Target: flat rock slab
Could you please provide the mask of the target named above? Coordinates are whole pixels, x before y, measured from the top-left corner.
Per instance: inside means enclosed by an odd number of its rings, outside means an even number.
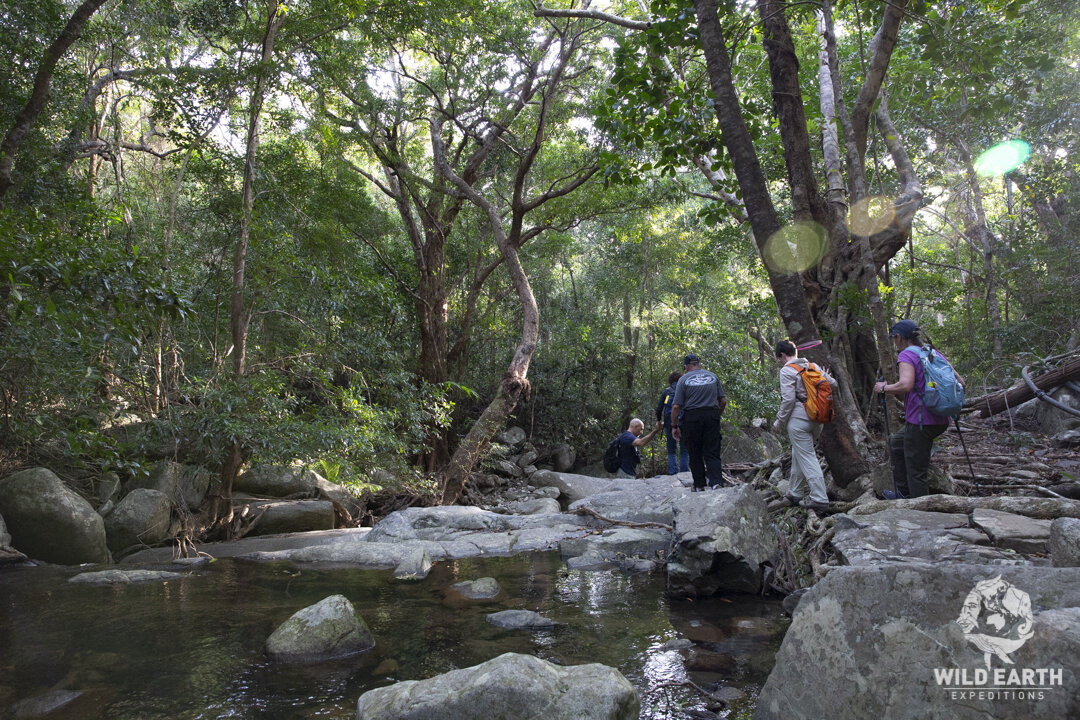
[[[1080,718],[1080,568],[1055,568],[1034,566],[936,565],[912,563],[834,569],[801,599],[776,658],[776,664],[761,692],[754,720],[848,720],[918,718],[932,720],[1026,720],[1032,718]],[[1016,690],[1036,686],[1045,688],[1018,698],[987,692],[987,686]],[[985,671],[989,662],[990,672],[980,697],[976,671]],[[1055,682],[1050,674],[1024,676],[1024,670],[1060,671]],[[984,651],[999,649],[1009,660]]]
[[[346,544],[362,542],[372,528],[344,528],[342,529],[287,534],[272,536],[246,537],[238,540],[208,543],[197,546],[199,551],[216,558],[245,556],[253,553],[300,549],[317,545],[336,544]],[[174,549],[169,547],[143,550],[121,559],[120,564],[164,563],[173,561]]]
[[[183,579],[187,574],[164,571],[146,570],[108,570],[95,572],[81,573],[70,578],[67,582],[77,584],[86,584],[107,585],[161,582]]]
[[[1022,553],[1046,553],[1050,536],[1050,529],[1052,521],[1035,519],[995,510],[978,508],[972,512],[972,524],[985,532],[997,547],[1007,548]]]
[[[832,544],[844,565],[874,565],[893,562],[955,562],[1001,564],[1022,564],[1028,561],[1010,550],[992,547],[990,537],[979,528],[970,528],[967,515],[896,509],[888,509],[881,512],[865,515],[837,516],[837,530],[832,540]]]

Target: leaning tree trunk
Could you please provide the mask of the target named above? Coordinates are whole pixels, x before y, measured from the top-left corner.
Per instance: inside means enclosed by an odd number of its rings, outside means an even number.
[[[446,467],[441,471],[439,480],[441,488],[440,505],[454,504],[459,499],[469,475],[476,464],[484,455],[491,440],[509,417],[522,396],[528,399],[530,386],[527,377],[528,368],[539,338],[539,310],[527,276],[520,262],[515,245],[509,240],[497,208],[451,170],[446,161],[440,127],[437,121],[432,121],[432,142],[436,165],[442,175],[453,182],[461,192],[486,213],[501,254],[521,303],[523,324],[521,337],[510,364],[501,381],[496,394],[454,453]]]

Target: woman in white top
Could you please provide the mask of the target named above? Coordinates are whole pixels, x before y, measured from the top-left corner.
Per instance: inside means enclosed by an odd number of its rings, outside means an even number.
[[[812,421],[807,414],[803,404],[807,395],[798,369],[809,368],[809,361],[798,356],[797,350],[792,342],[785,340],[777,343],[775,350],[776,357],[781,366],[780,376],[781,406],[773,426],[774,433],[786,426],[791,448],[791,459],[790,488],[786,496],[789,501],[809,509],[822,510],[828,508],[828,500],[823,473],[818,462],[814,445],[821,432],[822,424]],[[830,384],[836,383],[824,368],[819,368]]]

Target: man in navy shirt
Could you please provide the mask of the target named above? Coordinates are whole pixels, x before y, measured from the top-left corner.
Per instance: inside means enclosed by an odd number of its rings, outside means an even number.
[[[623,432],[619,439],[619,454],[620,466],[614,477],[619,478],[635,478],[637,467],[640,462],[640,454],[638,448],[647,444],[664,425],[658,421],[652,431],[643,437],[644,425],[640,419],[635,418],[630,422],[628,430]]]

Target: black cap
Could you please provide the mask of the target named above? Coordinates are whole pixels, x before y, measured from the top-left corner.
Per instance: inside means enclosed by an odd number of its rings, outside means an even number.
[[[894,324],[889,333],[889,337],[900,337],[908,339],[912,339],[919,330],[919,326],[913,321],[909,319],[903,319]]]
[[[695,353],[690,353],[685,356],[683,362],[684,366],[692,364],[700,364],[700,359]]]

